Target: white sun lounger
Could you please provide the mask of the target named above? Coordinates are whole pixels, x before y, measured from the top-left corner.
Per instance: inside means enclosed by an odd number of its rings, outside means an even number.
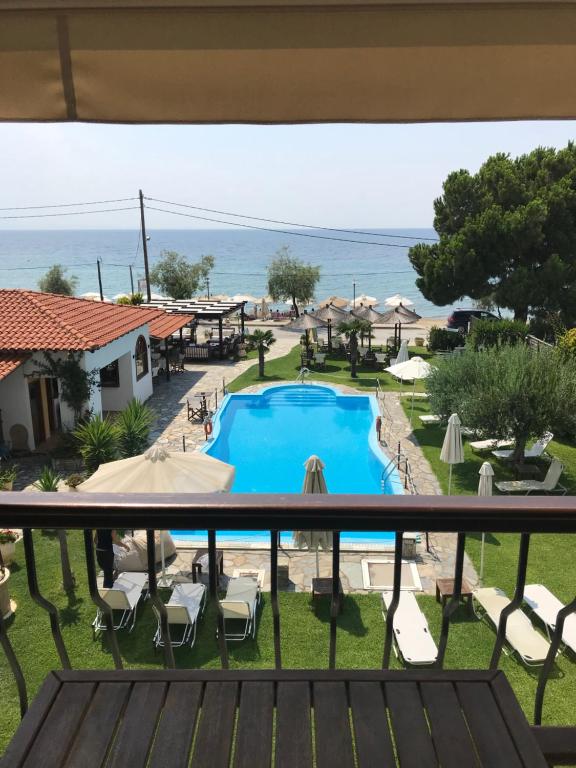
[[[225,636],[227,640],[243,640],[250,634],[255,638],[257,606],[260,600],[260,588],[256,580],[250,577],[238,577],[229,580],[226,597],[220,602],[225,622],[233,620],[243,622],[243,629],[238,632],[232,632],[225,630]]]
[[[495,438],[481,440],[469,442],[469,446],[474,450],[479,452],[488,451],[495,449],[506,448],[513,446],[514,442],[513,440],[499,440]]]
[[[549,444],[553,438],[553,433],[547,432],[528,449],[524,453],[524,458],[538,458],[542,456]],[[512,458],[514,451],[512,450],[493,450],[492,453],[497,458],[508,460]]]
[[[427,621],[419,606],[413,592],[404,590],[400,594],[400,600],[393,621],[393,633],[398,652],[405,663],[412,665],[429,665],[435,663],[438,652],[437,647],[430,633]],[[385,620],[393,595],[393,591],[383,591],[382,596],[382,610]]]
[[[430,414],[426,414],[428,415],[423,415],[419,417],[421,422],[425,425],[430,424],[439,424],[442,420],[440,415]]]
[[[524,592],[524,600],[529,607],[534,613],[543,623],[549,635],[555,631],[558,612],[565,607],[561,601],[542,584],[532,584],[526,586]],[[562,637],[562,641],[564,645],[576,654],[576,614],[570,614],[565,619]]]
[[[99,594],[113,610],[121,612],[119,622],[113,626],[115,630],[123,629],[130,624],[129,631],[133,630],[136,619],[137,605],[148,580],[148,573],[136,572],[124,572],[119,575],[111,588],[103,588],[103,579],[98,579]],[[98,608],[93,625],[95,632],[106,629],[103,612]]]
[[[195,643],[197,622],[204,609],[206,601],[206,585],[199,583],[177,583],[174,588],[166,608],[169,626],[177,625],[183,627],[181,640],[170,639],[172,647],[180,647],[189,642],[191,648]],[[159,647],[165,645],[162,638],[160,613],[153,607],[158,623],[154,639],[155,646]]]
[[[510,614],[507,621],[505,638],[512,651],[518,654],[521,660],[528,666],[543,665],[549,649],[549,642],[536,630],[528,617],[519,607]],[[487,616],[497,632],[502,611],[511,602],[505,593],[497,588],[481,588],[473,592],[473,603],[475,612],[479,619]]]
[[[516,493],[521,492],[527,495],[534,493],[557,493],[561,495],[566,495],[567,489],[559,483],[559,479],[563,471],[564,467],[560,461],[553,459],[549,467],[544,481],[530,480],[521,480],[497,482],[496,487],[503,493]]]

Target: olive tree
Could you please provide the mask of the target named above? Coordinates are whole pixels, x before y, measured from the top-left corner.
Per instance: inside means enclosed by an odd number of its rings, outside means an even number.
[[[68,269],[58,264],[54,264],[44,276],[40,278],[38,284],[40,291],[54,294],[58,294],[68,296],[73,296],[78,283],[77,276],[70,276],[68,279],[65,275]]]
[[[291,256],[289,248],[283,247],[277,253],[275,258],[268,267],[268,292],[274,302],[291,300],[296,316],[300,316],[298,305],[307,305],[313,300],[315,288],[320,278],[320,269]]]
[[[526,346],[516,345],[489,348],[481,351],[468,350],[463,354],[440,361],[426,380],[432,410],[447,419],[452,412],[458,412],[463,424],[484,436],[514,440],[513,462],[522,463],[527,442],[532,438],[539,438],[545,431],[564,432],[573,430],[576,423],[576,359],[566,359],[554,348],[535,352]]]
[[[150,271],[150,282],[159,287],[164,294],[177,300],[190,299],[201,289],[205,289],[208,276],[214,265],[214,257],[210,255],[203,255],[198,263],[191,263],[186,257],[173,251],[163,251],[159,260]]]

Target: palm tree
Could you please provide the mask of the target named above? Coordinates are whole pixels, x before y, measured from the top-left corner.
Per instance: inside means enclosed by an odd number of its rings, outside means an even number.
[[[339,333],[344,334],[349,341],[350,350],[351,374],[351,378],[357,378],[356,366],[357,364],[358,337],[359,334],[365,333],[370,330],[370,324],[366,321],[356,318],[349,320],[345,320],[339,323],[337,328]]]
[[[258,350],[259,378],[264,378],[265,353],[276,340],[271,330],[264,331],[260,330],[256,330],[251,334],[247,335],[246,340]]]

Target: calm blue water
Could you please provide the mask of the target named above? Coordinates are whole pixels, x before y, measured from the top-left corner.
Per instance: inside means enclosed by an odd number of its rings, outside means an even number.
[[[381,302],[391,294],[401,293],[413,301],[418,312],[424,316],[443,316],[449,314],[448,307],[439,308],[426,301],[415,286],[416,275],[407,258],[407,247],[422,237],[435,237],[433,229],[400,229],[393,232],[415,240],[393,239],[382,237],[351,235],[350,239],[365,239],[383,244],[369,245],[309,239],[296,235],[231,229],[227,230],[150,230],[149,257],[152,265],[157,261],[162,250],[175,250],[195,261],[203,254],[212,254],[216,261],[210,280],[211,293],[250,293],[257,296],[266,294],[266,268],[278,249],[287,244],[295,256],[322,268],[316,298],[320,300],[333,294],[351,298],[355,279],[357,296],[363,293],[376,296]],[[0,228],[0,287],[18,287],[37,288],[38,280],[54,262],[68,267],[68,274],[78,276],[77,294],[98,290],[96,259],[101,258],[104,293],[110,297],[130,290],[129,265],[134,264],[134,280],[143,276],[143,263],[138,230],[81,230],[19,231]],[[381,236],[393,230],[373,229]],[[306,231],[313,234],[328,234],[312,230]],[[333,234],[344,239],[346,234]],[[403,246],[394,248],[390,243]]]
[[[232,491],[239,493],[301,493],[305,471],[304,462],[313,454],[318,455],[325,465],[324,475],[329,493],[358,494],[403,493],[396,471],[388,476],[382,490],[382,480],[389,462],[376,445],[374,421],[378,412],[374,398],[366,395],[351,396],[338,394],[332,388],[312,385],[271,386],[261,394],[234,394],[227,397],[214,422],[214,439],[205,449],[205,453],[236,466],[236,477]],[[343,543],[371,541],[381,543],[392,542],[392,533],[343,533]],[[230,539],[268,540],[268,534],[263,532],[243,532],[219,531],[219,538]],[[199,538],[201,531],[184,532],[184,536]],[[285,533],[282,541],[289,541],[291,534]],[[183,532],[174,532],[177,538],[183,538]]]

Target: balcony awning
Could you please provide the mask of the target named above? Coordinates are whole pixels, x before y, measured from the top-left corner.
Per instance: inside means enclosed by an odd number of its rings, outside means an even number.
[[[576,70],[576,3],[545,0],[442,0],[219,0],[51,0],[0,0],[0,121],[77,121],[141,123],[209,123],[232,122],[279,123],[342,121],[372,121],[379,122],[553,118],[576,118],[576,90],[570,86],[570,74]]]

